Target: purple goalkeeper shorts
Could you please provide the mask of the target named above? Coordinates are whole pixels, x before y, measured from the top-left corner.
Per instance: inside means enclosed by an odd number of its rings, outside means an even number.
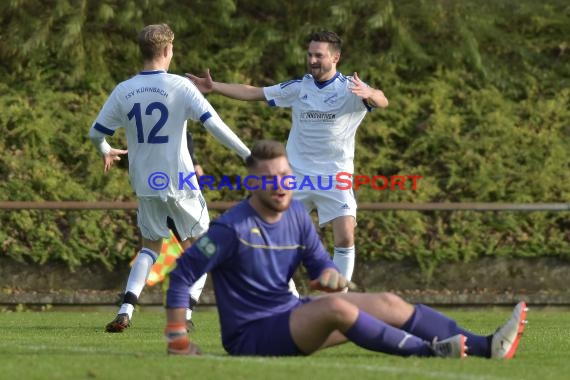
[[[294,308],[285,312],[251,322],[246,325],[239,337],[231,347],[226,347],[226,351],[231,355],[242,356],[291,356],[304,355],[295,344],[291,335],[289,324],[289,317]],[[311,301],[311,298],[301,298],[298,306]]]

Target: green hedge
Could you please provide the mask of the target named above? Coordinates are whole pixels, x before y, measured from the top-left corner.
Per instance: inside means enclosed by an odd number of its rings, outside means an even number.
[[[356,71],[366,82],[383,89],[391,102],[387,110],[376,110],[366,118],[357,135],[356,172],[369,175],[422,175],[416,191],[378,191],[366,186],[357,193],[359,202],[564,202],[569,199],[570,185],[567,154],[570,134],[570,61],[569,57],[570,5],[563,1],[534,2],[450,1],[325,1],[321,2],[251,1],[195,1],[191,5],[169,0],[159,2],[111,1],[86,2],[83,8],[71,8],[65,0],[52,0],[46,13],[32,2],[1,3],[2,31],[0,101],[0,200],[133,200],[124,162],[104,176],[100,159],[86,136],[94,117],[115,83],[135,73],[141,67],[133,36],[144,24],[166,21],[175,29],[175,56],[170,72],[199,72],[209,67],[215,79],[265,85],[303,75],[305,66],[304,36],[313,29],[334,28],[346,41],[340,68],[346,75]],[[530,257],[552,255],[567,258],[570,254],[566,213],[466,212],[360,212],[357,242],[360,258],[414,259],[428,277],[444,261],[469,261],[485,256]],[[0,212],[0,253],[19,261],[62,261],[72,268],[100,261],[110,269],[133,255],[139,244],[134,211],[50,211],[23,210]],[[248,145],[259,138],[286,140],[290,125],[289,111],[271,109],[261,102],[247,103],[212,95],[208,98],[224,119]],[[216,142],[196,123],[189,124],[197,141],[197,153],[207,173],[218,177],[228,173],[244,174],[239,158]],[[246,193],[205,190],[206,200],[240,200]],[[111,139],[112,146],[125,146],[124,133]],[[330,230],[322,231],[330,243]]]

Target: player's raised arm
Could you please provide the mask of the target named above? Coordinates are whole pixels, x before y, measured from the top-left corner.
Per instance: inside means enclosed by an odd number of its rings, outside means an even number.
[[[250,101],[257,100],[266,100],[262,88],[243,84],[232,84],[220,82],[215,82],[212,78],[209,69],[206,72],[204,77],[199,77],[190,73],[186,73],[186,76],[194,83],[201,93],[206,94],[213,92],[218,93],[231,98],[239,100],[246,100]]]
[[[351,81],[353,85],[351,91],[354,94],[360,97],[366,101],[370,106],[381,108],[386,108],[389,104],[388,100],[382,91],[371,87],[362,82],[357,73],[355,72],[352,77]]]

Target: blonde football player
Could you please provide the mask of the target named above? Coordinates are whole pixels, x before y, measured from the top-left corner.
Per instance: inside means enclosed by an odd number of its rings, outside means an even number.
[[[187,78],[167,73],[173,54],[174,33],[166,23],[145,26],[139,33],[137,38],[143,61],[143,68],[138,74],[116,86],[103,106],[89,132],[89,136],[103,156],[104,170],[108,170],[127,150],[113,149],[104,138],[113,135],[117,129],[124,127],[126,131],[130,181],[138,200],[138,224],[143,240],[143,246],[136,258],[129,275],[124,294],[124,299],[115,319],[106,326],[106,332],[121,332],[129,325],[136,304],[150,270],[160,251],[163,239],[168,237],[167,217],[171,217],[181,237],[183,247],[188,245],[187,240],[202,234],[207,230],[209,222],[208,211],[195,177],[191,177],[189,183],[179,180],[181,172],[185,177],[193,172],[193,164],[187,148],[186,135],[187,119],[198,121],[220,142],[244,158],[250,154],[249,150],[221,119],[211,105]]]

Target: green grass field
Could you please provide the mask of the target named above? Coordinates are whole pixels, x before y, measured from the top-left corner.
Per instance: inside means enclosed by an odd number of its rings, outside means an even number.
[[[114,308],[104,311],[0,312],[0,379],[211,379],[328,379],[462,379],[466,380],[525,379],[541,380],[570,378],[570,313],[567,309],[535,308],[531,307],[528,317],[529,323],[516,357],[508,362],[476,358],[461,360],[433,358],[426,359],[393,357],[366,351],[350,343],[330,349],[309,357],[293,358],[232,358],[225,353],[220,342],[217,313],[212,309],[197,310],[194,319],[198,327],[192,337],[206,354],[202,357],[170,357],[165,354],[165,343],[163,339],[164,315],[160,309],[148,308],[137,311],[131,328],[122,334],[103,333],[103,327],[114,315]],[[490,333],[510,315],[510,308],[487,308],[483,309],[444,309],[445,313],[455,318],[463,325],[478,333]]]

